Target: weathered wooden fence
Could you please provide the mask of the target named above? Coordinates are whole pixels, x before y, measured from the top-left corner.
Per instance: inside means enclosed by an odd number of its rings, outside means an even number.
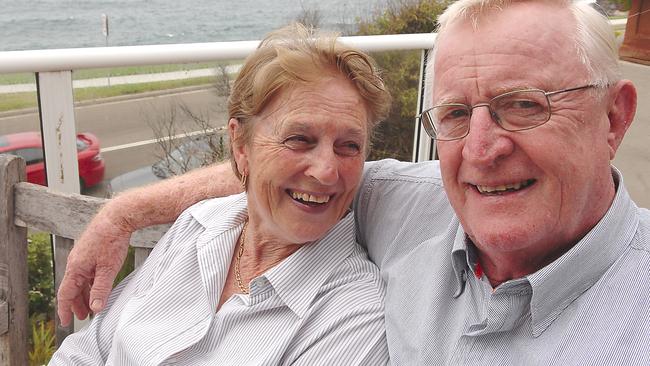
[[[27,229],[48,232],[71,241],[79,237],[90,220],[106,200],[77,194],[66,194],[52,191],[44,187],[25,182],[25,164],[22,159],[14,156],[0,154],[0,366],[10,365],[22,366],[28,364],[28,316]],[[135,232],[130,243],[135,249],[135,262],[136,266],[143,262],[153,246],[166,230],[166,224]],[[67,253],[62,256],[59,251],[55,251],[55,282],[57,290],[67,262]],[[61,327],[57,317],[56,324],[57,346],[73,330],[69,327]]]

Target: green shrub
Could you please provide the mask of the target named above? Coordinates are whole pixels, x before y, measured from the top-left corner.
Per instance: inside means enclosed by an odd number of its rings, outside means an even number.
[[[42,313],[44,320],[49,320],[53,319],[54,313],[54,304],[55,294],[53,272],[52,251],[52,247],[49,234],[45,233],[31,233],[28,238],[28,275],[29,285],[29,314],[31,318]]]
[[[28,355],[29,364],[34,366],[47,364],[55,351],[55,338],[54,323],[52,320],[48,321],[44,320],[42,316],[36,316],[30,317],[30,321],[32,329],[30,344],[31,344],[31,350]]]
[[[413,139],[418,90],[418,86],[421,55],[420,51],[407,52],[397,51],[372,54],[383,71],[383,77],[393,97],[393,103],[390,115],[386,121],[378,127],[370,158],[372,160],[390,157],[408,161],[412,158]],[[358,35],[365,35],[421,33],[429,33],[435,30],[437,24],[436,20],[438,16],[448,5],[452,1],[446,0],[402,0],[393,3],[385,10],[368,20],[358,20]]]

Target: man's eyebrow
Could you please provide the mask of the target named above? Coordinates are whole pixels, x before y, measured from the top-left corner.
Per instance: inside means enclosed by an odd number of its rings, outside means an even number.
[[[514,91],[524,90],[531,89],[539,89],[538,87],[527,84],[511,84],[513,85],[501,86],[499,87],[494,90],[494,95],[492,96],[497,96],[506,93]]]
[[[531,89],[540,89],[539,87],[526,84],[511,84],[513,85],[500,86],[496,88],[491,91],[489,99],[502,94],[514,91],[524,90]],[[467,96],[450,96],[439,99],[434,105],[447,104],[467,104]]]

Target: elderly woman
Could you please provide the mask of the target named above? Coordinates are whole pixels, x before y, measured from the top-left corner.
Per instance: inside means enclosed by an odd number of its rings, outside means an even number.
[[[112,364],[119,365],[200,364],[247,365],[324,364],[328,365],[385,364],[388,357],[384,330],[383,309],[384,286],[374,265],[355,241],[353,214],[348,210],[360,180],[373,126],[387,114],[390,98],[369,57],[337,42],[335,37],[316,37],[301,26],[295,25],[270,34],[247,59],[233,87],[229,105],[232,164],[246,193],[203,201],[186,210],[163,237],[142,267],[113,290],[106,309],[96,316],[88,328],[68,337],[53,358],[51,364]]]

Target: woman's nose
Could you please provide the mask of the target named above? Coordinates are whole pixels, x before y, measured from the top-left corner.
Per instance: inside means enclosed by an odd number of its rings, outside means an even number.
[[[337,183],[339,178],[338,169],[338,160],[336,155],[332,149],[317,149],[317,153],[313,157],[308,168],[305,173],[307,175],[317,180],[320,184],[327,185],[333,185]]]

